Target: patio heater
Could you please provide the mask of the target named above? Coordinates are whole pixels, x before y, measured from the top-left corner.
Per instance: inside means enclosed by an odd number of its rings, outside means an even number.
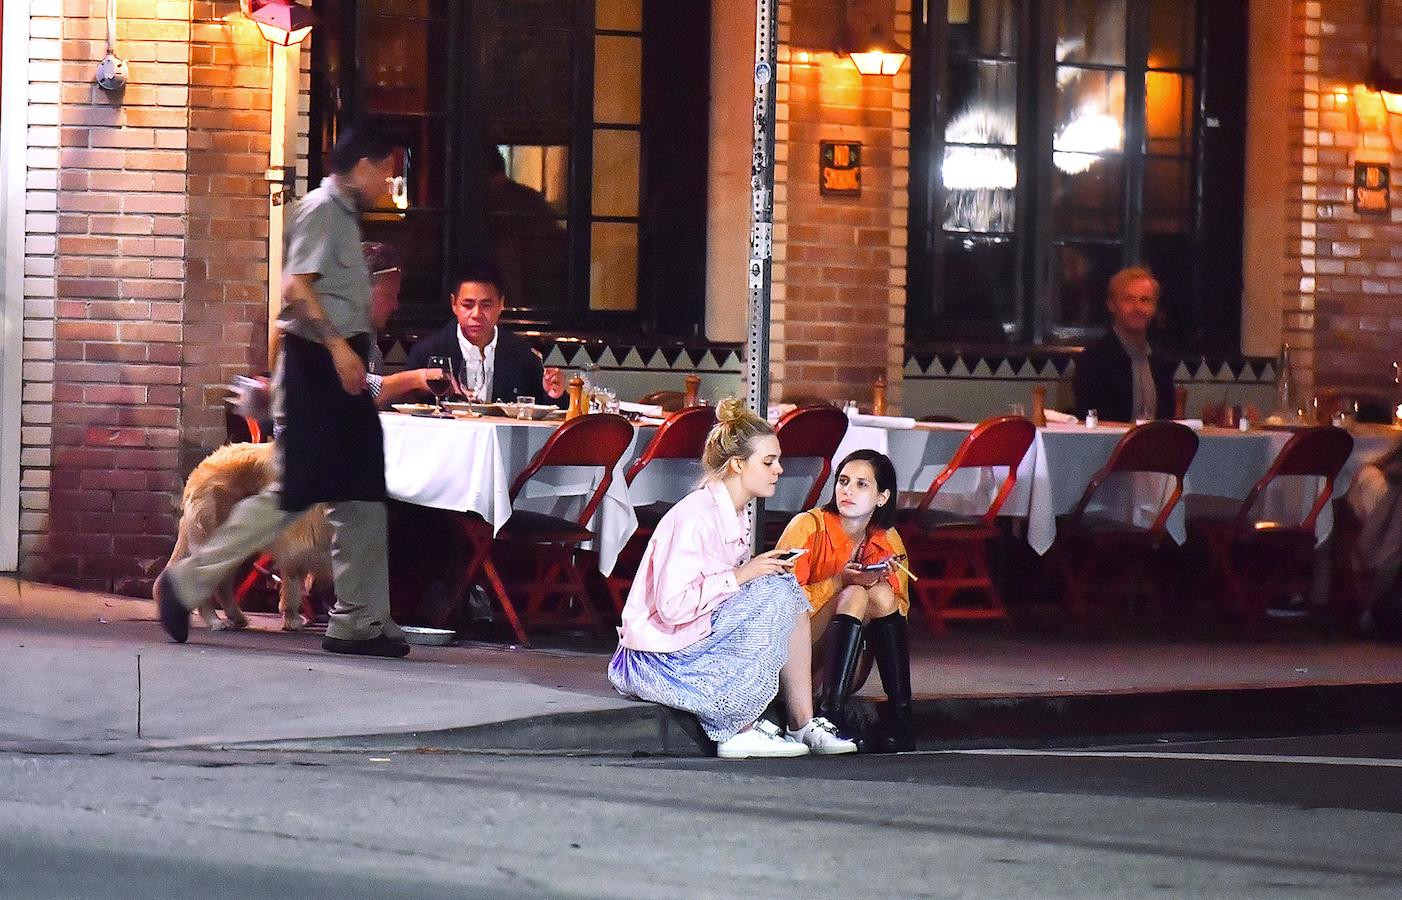
[[[748,404],[761,418],[767,415],[769,389],[773,208],[775,129],[774,117],[777,68],[777,0],[756,0],[756,14],[752,153],[751,162],[751,213],[750,256],[748,264],[748,328],[744,366],[744,377]],[[745,510],[753,546],[758,552],[762,538],[762,501],[756,501]]]

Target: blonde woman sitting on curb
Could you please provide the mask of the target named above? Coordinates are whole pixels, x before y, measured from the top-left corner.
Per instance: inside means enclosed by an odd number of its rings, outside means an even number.
[[[792,562],[781,560],[777,550],[750,557],[750,536],[742,517],[745,506],[755,498],[772,496],[781,471],[779,443],[771,426],[744,408],[740,401],[731,398],[722,403],[701,459],[706,478],[701,487],[678,502],[660,521],[645,550],[622,616],[620,645],[609,666],[609,680],[622,694],[694,713],[722,758],[775,757],[856,752],[856,746],[825,718],[813,716],[808,601],[791,574]],[[786,733],[759,716],[782,687],[790,721]]]

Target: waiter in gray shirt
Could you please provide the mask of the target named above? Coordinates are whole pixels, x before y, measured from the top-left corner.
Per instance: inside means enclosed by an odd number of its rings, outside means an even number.
[[[274,416],[283,425],[276,440],[281,477],[262,492],[239,502],[201,549],[166,568],[153,586],[162,626],[178,643],[188,639],[189,611],[208,598],[240,563],[272,542],[289,523],[314,503],[326,503],[333,531],[332,558],[337,605],[331,610],[323,649],[333,652],[401,658],[410,650],[389,615],[383,441],[374,401],[367,388],[367,362],[373,340],[370,276],[361,251],[360,210],[383,193],[391,172],[393,147],[380,135],[352,129],[343,133],[329,156],[332,173],[294,208],[287,227],[282,311],[277,322],[283,336],[274,374]]]

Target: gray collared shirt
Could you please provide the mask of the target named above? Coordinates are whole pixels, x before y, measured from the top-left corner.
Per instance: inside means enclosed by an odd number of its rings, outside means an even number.
[[[338,189],[331,178],[325,178],[319,187],[309,192],[290,212],[285,234],[284,272],[290,275],[316,275],[313,286],[332,325],[343,337],[372,332],[370,275],[362,253],[358,205],[352,196]],[[279,316],[279,326],[289,333],[311,340],[319,340],[318,336],[301,321],[295,311],[285,307]]]
[[[1128,339],[1116,329],[1115,333],[1131,360],[1133,406],[1132,417],[1136,420],[1154,419],[1157,415],[1157,395],[1150,362],[1152,351],[1147,341],[1141,343]]]

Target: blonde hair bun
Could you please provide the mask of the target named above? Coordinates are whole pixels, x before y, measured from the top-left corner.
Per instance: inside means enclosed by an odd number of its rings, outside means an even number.
[[[738,422],[746,418],[749,413],[744,401],[737,397],[727,397],[719,403],[716,414],[718,422],[725,424],[730,424]]]
[[[747,409],[744,401],[736,397],[730,397],[721,401],[717,408],[717,423],[708,434],[702,456],[702,466],[708,478],[721,478],[730,459],[746,459],[753,451],[755,442],[761,437],[775,434],[773,427],[766,421]]]

